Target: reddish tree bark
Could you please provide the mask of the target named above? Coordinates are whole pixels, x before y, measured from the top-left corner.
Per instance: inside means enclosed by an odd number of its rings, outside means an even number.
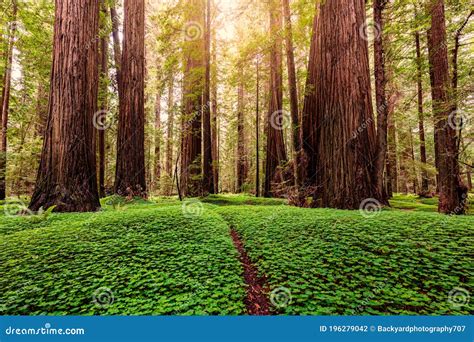
[[[56,205],[55,211],[66,212],[74,212],[95,211],[100,207],[97,186],[93,118],[97,108],[98,74],[98,42],[96,38],[98,34],[99,1],[73,0],[56,1],[54,32],[54,46],[48,119],[40,165],[38,172],[35,189],[30,205],[30,210],[37,211],[42,207],[46,209]]]
[[[205,82],[204,63],[204,23],[203,25],[204,11],[202,0],[191,0],[188,3],[187,20],[185,28],[184,65],[183,88],[183,104],[182,131],[181,158],[180,192],[185,196],[200,196],[202,193],[202,129],[203,95]]]
[[[256,137],[256,183],[255,187],[256,197],[260,197],[260,61],[259,56],[257,56],[256,65],[256,123],[255,127]]]
[[[434,0],[428,6],[429,13],[431,17],[431,26],[428,32],[428,44],[429,54],[433,109],[435,120],[435,142],[437,149],[436,163],[438,174],[439,203],[438,210],[441,213],[452,214],[464,214],[466,205],[466,196],[467,188],[462,184],[457,156],[458,152],[458,147],[456,129],[447,121],[453,122],[452,99],[449,98],[450,86],[445,17],[444,4],[444,0]]]
[[[276,0],[271,0],[269,5],[270,9],[270,29],[271,37],[275,37],[271,47],[270,56],[270,101],[268,111],[266,158],[264,192],[265,197],[272,197],[272,183],[277,180],[275,178],[279,167],[283,165],[287,160],[283,134],[283,113],[282,109],[283,95],[282,90],[283,86],[282,81],[282,41],[281,37],[278,33],[282,28],[282,22],[281,7]]]
[[[108,40],[106,36],[102,36],[100,40],[100,81],[101,79],[100,88],[100,111],[105,115],[108,109],[107,100],[107,90],[108,82],[106,81],[108,77]],[[99,162],[99,193],[100,197],[105,197],[105,173],[106,169],[105,156],[105,140],[106,128],[104,124],[103,126],[98,128],[98,140]],[[104,0],[101,0],[101,10],[105,19],[107,15],[107,8]]]
[[[211,121],[211,99],[210,95],[211,79],[211,0],[204,0],[206,4],[205,16],[204,21],[206,25],[204,41],[205,45],[205,50],[204,54],[205,58],[205,82],[203,98],[204,105],[203,108],[203,192],[213,194],[215,191],[214,185],[213,168],[212,140]]]
[[[155,110],[155,138],[154,142],[155,144],[155,149],[154,153],[155,157],[154,172],[154,181],[156,189],[160,189],[161,169],[161,144],[162,140],[161,123],[161,89],[156,93]]]
[[[174,120],[174,75],[170,74],[169,78],[168,93],[168,102],[167,107],[168,111],[167,130],[166,155],[166,172],[169,177],[172,177],[173,173],[173,142]]]
[[[420,157],[422,165],[422,170],[421,174],[422,178],[421,188],[419,194],[421,196],[429,196],[429,177],[427,172],[425,168],[427,164],[426,143],[424,123],[423,93],[422,72],[422,61],[420,39],[420,35],[418,31],[415,34],[416,53],[417,75],[417,90],[418,112],[418,125],[419,129],[420,151]]]
[[[114,4],[110,8],[111,19],[112,25],[112,33],[113,43],[114,57],[116,72],[116,80],[118,93],[120,98],[122,93],[121,88],[121,61],[122,57],[121,44],[119,36],[119,18]]]
[[[359,0],[349,2],[342,0],[326,0],[320,7],[314,51],[314,76],[316,92],[312,95],[312,110],[306,113],[312,116],[313,129],[309,134],[314,143],[309,147],[315,155],[313,168],[315,176],[316,191],[313,206],[347,209],[358,209],[363,201],[367,199],[381,200],[373,174],[375,155],[375,145],[376,135],[372,108],[368,48],[367,42],[360,33],[360,28],[365,25],[365,1]]]
[[[144,137],[145,114],[144,107],[144,77],[145,67],[144,24],[145,20],[144,11],[144,0],[124,0],[124,41],[121,65],[121,75],[122,95],[120,99],[120,108],[117,147],[117,155],[115,185],[115,193],[125,196],[137,196],[146,197]]]
[[[242,77],[243,75],[243,69],[240,72],[241,77],[239,81],[238,90],[238,102],[237,109],[238,113],[237,118],[237,133],[238,137],[237,148],[237,192],[242,192],[244,191],[243,187],[246,181],[247,177],[247,173],[248,167],[246,154],[245,139],[244,109],[245,106],[244,101],[244,86]]]
[[[383,12],[386,4],[386,0],[374,0],[373,5],[374,21],[375,25],[374,44],[374,58],[376,105],[377,111],[377,131],[376,156],[374,167],[374,173],[376,181],[377,190],[379,193],[379,197],[383,199],[384,204],[388,204],[388,200],[384,195],[384,175],[387,152],[388,106],[387,104],[386,91],[387,78],[385,68],[384,28]]]
[[[9,25],[9,31],[8,35],[6,60],[4,80],[2,92],[2,97],[0,119],[1,124],[0,141],[0,200],[4,200],[6,197],[6,177],[7,155],[7,136],[9,112],[10,97],[11,81],[12,71],[13,51],[17,26],[16,22],[18,6],[17,1],[13,0],[12,3],[12,18]]]

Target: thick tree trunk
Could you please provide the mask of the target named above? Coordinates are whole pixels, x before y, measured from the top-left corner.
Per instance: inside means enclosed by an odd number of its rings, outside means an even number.
[[[64,212],[74,212],[95,211],[100,207],[97,186],[93,118],[97,108],[98,76],[98,42],[96,38],[98,34],[99,1],[73,0],[56,1],[54,33],[54,46],[48,118],[40,166],[37,177],[35,190],[30,205],[30,210],[37,211],[42,207],[45,209],[56,205],[55,211]]]
[[[267,136],[264,196],[267,197],[272,197],[272,183],[275,181],[282,183],[283,179],[276,180],[275,177],[278,172],[278,168],[286,162],[287,158],[283,134],[283,95],[282,90],[283,86],[282,81],[282,39],[277,33],[281,31],[282,27],[282,22],[281,9],[277,0],[271,0],[269,5],[270,7],[270,28],[271,36],[275,37],[271,47],[270,56],[270,101],[268,111]]]
[[[154,154],[155,158],[154,171],[154,181],[155,189],[160,189],[161,171],[162,170],[161,163],[161,145],[162,141],[161,122],[161,90],[159,90],[156,95],[155,108],[155,131],[154,148],[155,146]]]
[[[359,28],[365,26],[365,1],[357,0],[348,3],[344,0],[328,0],[321,5],[317,29],[317,35],[315,51],[315,89],[314,110],[309,114],[314,116],[313,125],[314,144],[311,148],[315,154],[316,191],[313,206],[347,209],[357,209],[367,201],[373,202],[382,200],[378,191],[373,173],[374,167],[376,134],[372,107],[368,49],[367,41],[360,35]]]
[[[12,18],[10,24],[8,42],[7,55],[5,69],[4,82],[2,92],[2,98],[0,118],[1,125],[0,140],[0,200],[4,200],[6,197],[6,177],[7,155],[7,135],[9,111],[10,97],[11,81],[12,71],[13,51],[17,26],[16,22],[18,6],[16,0],[12,0]]]
[[[417,77],[417,88],[418,110],[418,123],[419,129],[420,151],[420,157],[422,165],[422,170],[421,174],[422,178],[421,188],[419,194],[420,196],[424,197],[429,196],[429,177],[426,168],[427,162],[425,133],[424,122],[423,94],[422,71],[422,59],[421,52],[420,35],[418,31],[415,34],[416,51]]]
[[[108,39],[104,35],[100,40],[100,111],[103,119],[106,114],[108,109],[107,99],[108,75]],[[98,140],[99,162],[99,193],[100,197],[105,197],[105,173],[106,169],[105,146],[106,125],[95,127],[98,128]],[[105,19],[107,16],[107,8],[104,0],[101,0],[101,8]]]
[[[206,23],[205,35],[204,39],[205,45],[205,50],[204,54],[205,58],[205,83],[203,97],[204,106],[203,107],[203,192],[213,194],[215,191],[214,185],[213,168],[212,142],[211,119],[210,82],[211,84],[211,0],[203,0],[206,2],[206,6],[204,22]]]
[[[145,31],[144,0],[124,0],[124,41],[121,66],[121,73],[122,95],[120,99],[120,109],[117,148],[117,156],[115,186],[115,192],[120,195],[146,197],[145,161],[144,140],[145,113],[144,108],[144,82],[145,54],[144,37]]]
[[[384,29],[383,11],[387,0],[374,0],[373,4],[374,20],[376,30],[374,40],[374,58],[375,80],[376,105],[377,111],[377,133],[376,156],[374,168],[374,173],[376,181],[377,190],[380,198],[383,198],[384,203],[388,205],[388,201],[384,194],[384,174],[387,152],[387,146],[388,108],[386,94],[386,88],[387,80],[385,68]]]
[[[458,152],[457,135],[454,126],[448,123],[453,121],[452,101],[449,97],[450,93],[450,87],[446,31],[444,8],[444,0],[437,0],[428,5],[431,18],[431,27],[428,32],[428,39],[429,57],[431,68],[431,82],[433,106],[433,110],[435,121],[435,137],[437,148],[437,161],[439,197],[440,197],[438,209],[439,213],[454,214],[465,214],[467,188],[462,184],[457,156]]]
[[[202,195],[202,127],[203,95],[205,83],[204,60],[203,52],[205,51],[202,28],[203,28],[204,9],[202,0],[190,0],[188,3],[189,10],[185,30],[183,96],[182,140],[181,153],[181,174],[180,178],[181,186],[181,191],[184,196],[198,196]]]
[[[244,86],[242,78],[239,80],[238,91],[238,101],[237,130],[238,139],[237,146],[237,192],[242,192],[244,191],[243,187],[246,181],[247,177],[247,170],[248,170],[246,153],[245,140],[244,110]],[[240,72],[241,77],[242,77],[243,71],[242,69]]]

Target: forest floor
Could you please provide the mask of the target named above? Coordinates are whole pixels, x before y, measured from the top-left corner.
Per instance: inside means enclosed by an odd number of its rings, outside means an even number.
[[[468,277],[474,273],[472,256],[474,216],[450,217],[436,213],[436,200],[400,195],[394,197],[391,208],[372,212],[295,208],[278,199],[262,199],[241,195],[220,195],[180,202],[175,198],[157,198],[129,202],[113,197],[102,200],[103,210],[97,213],[75,214],[49,214],[21,217],[12,215],[12,202],[0,203],[0,315],[169,315],[309,314],[314,315],[421,314],[430,315],[472,313],[474,306],[468,301],[473,280]]]

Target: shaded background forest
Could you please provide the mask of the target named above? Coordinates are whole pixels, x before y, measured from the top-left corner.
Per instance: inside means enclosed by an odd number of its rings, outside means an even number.
[[[271,58],[275,40],[282,32],[271,30],[267,2],[242,0],[235,1],[215,0],[209,2],[211,27],[209,41],[210,79],[210,97],[203,102],[210,112],[213,141],[217,149],[213,151],[216,189],[220,192],[256,192],[257,183],[264,192],[267,113],[270,105]],[[431,22],[419,1],[401,0],[388,2],[383,13],[385,23],[383,32],[373,23],[372,4],[367,4],[367,24],[359,33],[369,42],[372,83],[374,82],[373,40],[384,34],[387,107],[389,112],[386,187],[391,187],[392,192],[434,194],[436,190],[436,176],[434,144],[434,118],[432,113],[429,68],[426,32]],[[1,52],[0,74],[4,90],[6,76],[11,66],[11,84],[8,122],[3,119],[3,131],[7,132],[6,187],[8,196],[31,195],[40,159],[44,129],[48,110],[54,15],[54,1],[18,1],[16,12],[10,0],[0,2]],[[193,24],[194,10],[184,1],[172,0],[146,2],[145,148],[146,180],[149,193],[155,195],[177,195],[175,180],[181,151],[183,100],[185,66],[183,61],[190,37],[204,40],[205,26]],[[445,1],[448,50],[451,72],[455,50],[457,55],[458,102],[456,128],[461,135],[459,160],[463,182],[472,190],[471,173],[473,161],[473,142],[472,113],[474,108],[473,93],[473,46],[472,3],[463,1]],[[122,2],[105,1],[100,18],[100,40],[102,62],[99,90],[100,126],[105,140],[103,194],[112,194],[115,176],[118,116],[118,95],[116,51],[118,41],[122,39]],[[298,102],[301,113],[305,94],[315,5],[311,0],[290,1]],[[292,137],[291,108],[286,55],[282,53],[283,63],[283,136],[289,160],[296,141]],[[372,89],[374,107],[376,102],[373,83]],[[424,113],[420,115],[420,102]],[[422,91],[419,102],[420,84]]]

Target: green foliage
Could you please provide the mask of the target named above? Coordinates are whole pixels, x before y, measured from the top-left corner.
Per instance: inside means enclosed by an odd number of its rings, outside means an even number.
[[[163,208],[142,204],[142,210],[108,211],[92,214],[52,214],[50,221],[34,225],[25,218],[2,219],[0,251],[0,314],[64,315],[68,314],[91,315],[99,314],[146,315],[179,314],[242,314],[244,310],[243,299],[245,294],[240,273],[240,265],[225,223],[219,216],[206,211],[201,217],[191,219],[184,217],[180,206],[170,206]]]
[[[291,305],[274,311],[285,314],[312,315],[422,314],[427,315],[452,314],[470,314],[474,306],[455,307],[448,300],[449,292],[458,287],[470,289],[469,275],[474,271],[471,249],[473,242],[472,233],[473,217],[447,217],[434,213],[417,213],[386,210],[366,219],[357,211],[345,211],[325,209],[302,209],[283,206],[277,207],[259,207],[241,206],[220,208],[218,212],[240,233],[249,254],[261,273],[267,277],[271,290],[283,287],[289,289],[292,297]]]

